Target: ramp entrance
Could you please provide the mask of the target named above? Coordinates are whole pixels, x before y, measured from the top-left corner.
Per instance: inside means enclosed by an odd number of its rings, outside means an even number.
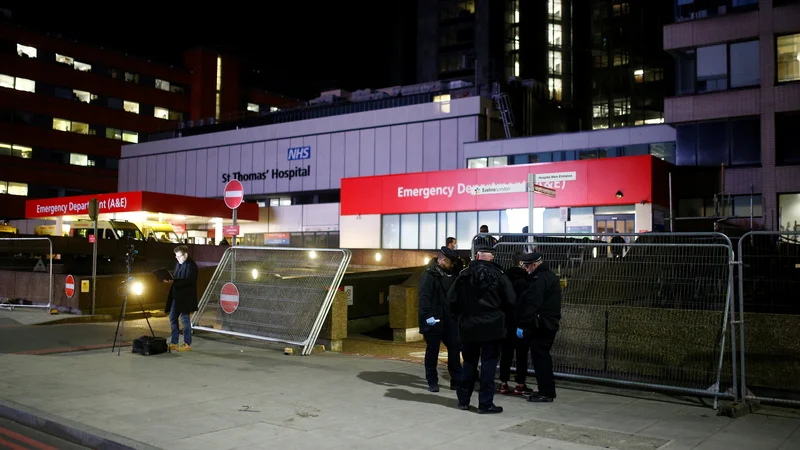
[[[343,249],[278,248],[274,247],[244,247],[236,246],[226,250],[200,301],[198,311],[191,317],[194,329],[267,341],[303,346],[302,355],[310,354],[351,258],[351,251]]]

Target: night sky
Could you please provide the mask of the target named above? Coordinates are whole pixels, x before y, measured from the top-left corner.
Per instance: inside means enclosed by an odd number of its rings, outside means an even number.
[[[375,8],[409,0],[355,1],[272,1],[249,3],[247,7],[221,9],[227,2],[212,2],[207,9],[200,3],[169,2],[135,3],[136,9],[126,8],[124,3],[118,4],[87,2],[80,7],[73,3],[49,3],[45,9],[37,2],[0,2],[0,7],[13,10],[13,20],[41,30],[53,31],[85,41],[166,62],[180,62],[182,50],[199,45],[222,45],[235,49],[250,61],[259,63],[262,80],[256,84],[270,90],[305,99],[315,98],[321,90],[340,87],[345,89],[378,88],[391,85],[390,63],[391,59],[392,28],[397,23],[390,8]]]

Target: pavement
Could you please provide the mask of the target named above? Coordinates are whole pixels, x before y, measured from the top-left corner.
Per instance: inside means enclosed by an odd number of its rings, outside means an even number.
[[[58,438],[32,428],[13,422],[0,417],[0,449],[6,449],[17,450],[24,449],[47,450],[73,450],[86,449],[87,447],[78,445],[63,439]]]
[[[90,448],[238,449],[279,448],[308,449],[438,449],[464,448],[541,449],[695,449],[702,450],[727,449],[792,450],[800,448],[800,410],[767,407],[756,413],[736,419],[717,416],[706,401],[651,393],[560,382],[557,401],[551,404],[531,404],[518,397],[496,396],[495,403],[506,408],[502,415],[483,415],[458,409],[454,392],[427,393],[421,363],[374,357],[329,353],[290,357],[274,346],[198,333],[191,352],[143,356],[124,351],[118,356],[107,349],[38,354],[0,353],[0,415]],[[0,313],[0,321],[14,313]]]

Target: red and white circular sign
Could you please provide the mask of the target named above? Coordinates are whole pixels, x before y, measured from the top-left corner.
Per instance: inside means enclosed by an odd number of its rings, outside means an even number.
[[[75,281],[73,276],[71,275],[67,275],[65,282],[65,292],[68,298],[72,298],[74,294],[75,290]]]
[[[236,209],[242,204],[244,195],[243,186],[240,181],[234,179],[227,183],[224,189],[224,200],[226,205],[231,209]]]
[[[230,315],[235,312],[239,305],[239,290],[234,284],[229,282],[224,285],[221,290],[220,299],[220,305],[223,311]]]

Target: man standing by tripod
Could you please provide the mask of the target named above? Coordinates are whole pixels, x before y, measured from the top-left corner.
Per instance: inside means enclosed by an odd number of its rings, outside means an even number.
[[[172,280],[166,280],[172,283],[168,296],[165,311],[169,316],[171,327],[171,341],[169,345],[170,350],[183,351],[190,351],[192,342],[191,313],[198,310],[197,297],[198,266],[188,255],[188,246],[179,244],[174,250],[177,262]],[[179,335],[179,317],[183,327],[183,344],[178,347]]]

